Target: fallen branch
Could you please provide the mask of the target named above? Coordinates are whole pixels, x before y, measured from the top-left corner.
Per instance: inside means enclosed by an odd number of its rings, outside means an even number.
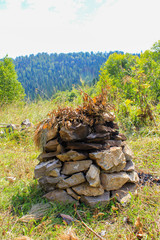
[[[87,229],[93,233],[101,240],[106,240],[103,238],[91,228],[86,225],[86,223],[84,223],[80,215],[76,209],[75,207],[75,211],[80,220],[80,221]]]

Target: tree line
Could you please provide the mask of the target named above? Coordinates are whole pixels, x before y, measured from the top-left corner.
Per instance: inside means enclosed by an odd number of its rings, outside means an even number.
[[[14,61],[15,66],[18,76],[18,81],[21,83],[25,90],[26,96],[32,100],[40,96],[43,98],[50,98],[58,91],[71,90],[73,85],[81,85],[81,79],[83,79],[89,86],[95,83],[99,74],[100,67],[105,63],[108,58],[113,52],[105,53],[100,52],[96,53],[82,52],[77,53],[66,53],[68,54],[61,53],[59,54],[55,53],[51,54],[43,53],[38,53],[37,55],[33,55],[17,57]],[[122,54],[124,52],[117,51],[117,53]]]

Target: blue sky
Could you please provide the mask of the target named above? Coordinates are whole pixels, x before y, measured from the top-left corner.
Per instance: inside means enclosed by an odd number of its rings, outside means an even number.
[[[137,52],[144,51],[152,46],[154,42],[160,40],[160,32],[159,28],[160,22],[160,0],[0,0],[0,58],[4,57],[7,53],[9,57],[14,57],[23,55],[36,54],[39,52],[57,53],[64,52],[93,51],[93,52],[102,51],[110,51],[119,50],[132,53]]]

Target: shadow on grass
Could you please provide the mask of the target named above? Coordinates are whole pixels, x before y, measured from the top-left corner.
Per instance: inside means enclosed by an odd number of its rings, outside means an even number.
[[[33,205],[39,203],[46,203],[49,201],[42,196],[46,193],[38,186],[38,185],[36,181],[33,184],[26,186],[23,190],[19,190],[17,194],[12,197],[12,214],[14,214],[20,217],[28,213]],[[92,207],[87,206],[83,203],[79,204],[76,208],[82,218],[83,219],[89,223],[93,221],[92,217],[100,212],[103,212],[101,219],[105,219],[111,215],[112,215],[112,206],[115,205],[115,200],[112,200],[105,205],[106,206],[96,205],[97,206],[90,208]],[[72,216],[73,218],[77,218],[78,220],[78,217],[75,210],[75,205],[70,203],[66,203],[66,204],[58,202],[51,202],[51,207],[45,217],[50,217],[48,216],[54,215],[54,217],[56,217],[61,213]],[[63,221],[62,219],[57,219],[56,222],[60,222],[59,223]]]
[[[23,187],[19,187],[19,188],[16,194],[12,198],[12,210],[13,214],[15,214],[19,216],[21,216],[25,214],[30,210],[32,205],[42,202],[47,202],[43,197],[44,193],[42,189],[38,186],[36,181],[30,185],[28,185],[22,188]]]

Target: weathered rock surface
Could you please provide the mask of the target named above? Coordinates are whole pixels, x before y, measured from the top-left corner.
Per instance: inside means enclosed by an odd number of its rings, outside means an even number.
[[[48,152],[53,152],[57,150],[58,143],[59,145],[58,139],[53,139],[55,140],[52,140],[46,143],[45,147],[44,145],[44,150]]]
[[[127,161],[132,160],[134,157],[134,155],[132,151],[127,144],[126,144],[123,149],[123,151]]]
[[[50,184],[55,186],[57,183],[66,178],[66,176],[65,175],[61,175],[58,177],[48,177],[50,176],[46,177],[48,176],[43,177],[38,180],[40,185],[46,184]]]
[[[79,201],[79,200],[81,197],[74,192],[71,188],[67,188],[66,190],[69,195],[75,199]]]
[[[126,165],[124,169],[123,170],[123,171],[128,172],[134,171],[135,167],[134,168],[134,164],[132,160],[130,160],[126,162]]]
[[[110,199],[110,192],[104,192],[104,194],[101,194],[103,195],[93,197],[89,196],[83,196],[81,197],[81,201],[90,206],[91,207],[95,206],[97,204],[104,205],[108,203]]]
[[[119,189],[120,188],[127,182],[131,179],[130,178],[128,174],[124,172],[120,172],[118,173],[114,173],[110,174],[104,173],[101,174],[101,183],[103,187],[106,191],[115,190]]]
[[[29,119],[25,119],[21,124],[21,126],[30,127],[32,125]]]
[[[114,129],[110,127],[108,127],[104,125],[97,124],[97,126],[96,124],[94,128],[97,134],[98,133],[106,133],[115,132],[115,129]]]
[[[82,143],[78,142],[74,142],[72,143],[73,142],[69,143],[68,142],[67,147],[66,149],[81,150],[92,150],[96,149],[98,150],[102,149],[102,145],[100,144],[90,143],[86,143],[80,142]]]
[[[61,144],[58,144],[56,152],[58,153],[56,154],[64,153],[65,151],[65,150]]]
[[[120,140],[106,140],[104,146],[104,148],[117,147],[121,147],[122,145],[122,141]]]
[[[36,166],[34,170],[34,172],[35,178],[39,178],[45,175],[46,167],[46,165],[49,163],[45,162],[43,162],[37,165]]]
[[[133,194],[136,190],[136,185],[133,183],[126,183],[126,184],[122,186],[123,187],[119,189],[111,192],[112,193],[112,197],[115,197],[116,195],[117,200],[123,205],[125,206],[130,200],[131,198],[131,194]]]
[[[104,190],[102,186],[100,185],[98,188],[92,187],[88,184],[90,183],[84,182],[86,183],[83,183],[77,186],[72,188],[78,195],[92,196],[96,196],[101,195],[104,193]]]
[[[118,166],[119,162],[121,162],[125,161],[125,157],[122,151],[122,148],[120,147],[111,147],[110,150],[110,154],[111,152],[112,156],[114,159],[115,166]]]
[[[47,176],[56,177],[60,176],[60,172],[61,168],[56,168],[50,171],[47,171],[46,174]]]
[[[126,173],[129,175],[129,181],[127,182],[138,183],[139,182],[139,178],[137,172],[133,171],[131,172]]]
[[[84,176],[83,173],[78,173],[74,174],[70,177],[60,181],[56,186],[57,188],[61,189],[65,189],[70,187],[75,186],[82,183],[86,181]]]
[[[46,167],[46,172],[48,172],[56,168],[60,168],[62,165],[62,164],[59,160],[55,159],[54,160],[47,162]]]
[[[114,139],[116,140],[120,140],[125,141],[127,139],[125,135],[121,133],[117,134],[119,135],[115,135]]]
[[[48,177],[43,177],[38,180],[40,186],[47,192],[53,191],[55,188],[55,184],[56,186],[55,182],[54,184],[49,183],[46,178],[48,178]],[[52,177],[49,177],[49,179],[50,178]]]
[[[124,160],[121,164],[120,162],[117,166],[113,166],[111,169],[104,171],[106,170],[102,171],[108,173],[113,173],[117,172],[124,171],[124,167],[126,166],[126,162]]]
[[[46,137],[46,142],[50,141],[52,139],[56,138],[58,135],[58,124],[54,125],[51,129],[48,130],[47,128]]]
[[[92,164],[89,169],[86,175],[86,178],[89,183],[90,186],[95,187],[99,187],[100,185],[100,169],[94,165]]]
[[[48,153],[41,153],[38,157],[38,161],[39,159],[41,163],[42,162],[48,161],[56,157],[57,153],[58,152],[50,152]]]
[[[125,157],[122,151],[122,148],[120,147],[113,147],[109,149],[111,150],[107,150],[96,152],[90,153],[89,156],[91,159],[96,160],[97,165],[99,165],[103,170],[108,171],[115,167],[116,171],[120,171],[125,167],[126,163]]]
[[[92,163],[92,160],[80,160],[82,161],[69,162],[65,162],[61,173],[66,175],[70,175],[74,173],[80,172],[88,170],[88,169]]]
[[[68,150],[68,152],[57,155],[57,159],[58,157],[61,161],[65,162],[63,161],[69,161],[73,160],[74,161],[83,160],[87,158],[87,156],[85,154],[77,152],[77,151],[70,150],[69,152]]]
[[[49,172],[56,168],[60,168],[62,165],[62,163],[58,160],[51,160],[47,162],[43,162],[37,165],[35,168],[34,172],[35,178],[39,178],[41,177],[49,174]]]
[[[46,185],[41,185],[42,189],[46,192],[50,192],[54,190],[55,190],[55,186],[54,186],[50,184],[44,184]]]
[[[44,195],[43,197],[47,198],[49,201],[54,201],[68,203],[66,202],[71,203],[75,202],[75,201],[70,195],[69,196],[65,190],[62,190],[58,189],[60,190],[55,190]]]
[[[90,142],[102,142],[107,139],[110,139],[110,133],[92,133],[87,136],[87,141]]]
[[[89,127],[85,124],[81,124],[81,123],[75,126],[73,125],[67,128],[63,127],[61,127],[61,129],[59,133],[60,133],[60,136],[63,141],[73,141],[82,140],[86,138],[89,133]]]

